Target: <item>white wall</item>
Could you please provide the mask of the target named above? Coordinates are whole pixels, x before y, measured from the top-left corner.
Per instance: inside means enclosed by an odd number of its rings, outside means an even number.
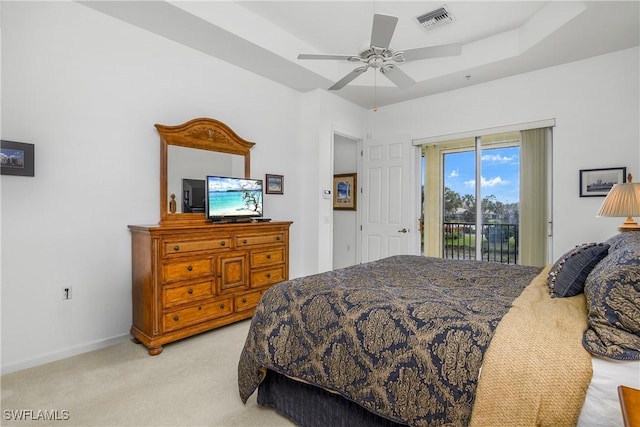
[[[2,176],[2,372],[8,372],[96,348],[127,336],[131,322],[131,269],[129,224],[155,224],[159,218],[159,138],[153,124],[179,124],[197,117],[212,117],[225,123],[246,139],[257,143],[252,151],[252,176],[263,177],[265,173],[283,174],[285,195],[265,195],[265,217],[295,221],[291,228],[290,277],[314,273],[331,255],[322,255],[324,236],[319,237],[321,212],[320,182],[328,180],[331,173],[319,156],[331,160],[331,129],[336,123],[358,129],[364,128],[364,110],[328,94],[306,96],[228,64],[72,2],[2,2],[2,138],[36,144],[36,176],[32,178]],[[67,302],[60,299],[64,285],[73,287],[73,299]],[[306,117],[305,112],[316,109],[319,114]],[[313,125],[308,130],[300,127],[310,121]]]
[[[553,218],[554,222],[553,259],[580,243],[603,240],[617,233],[617,227],[625,219],[617,218],[595,218],[603,198],[579,198],[579,169],[627,166],[628,171],[640,180],[640,95],[639,48],[626,50],[564,65],[499,80],[433,96],[385,107],[369,115],[371,132],[378,135],[406,132],[416,139],[553,118],[557,119],[553,134]]]
[[[298,178],[307,185],[302,193],[301,203],[305,205],[305,215],[303,227],[315,228],[317,232],[303,243],[310,256],[303,260],[306,271],[324,272],[332,269],[332,221],[333,213],[332,200],[321,198],[323,190],[331,190],[333,183],[333,135],[337,133],[361,140],[367,111],[323,90],[317,90],[303,95],[299,126],[302,139],[310,143],[306,150],[305,164],[309,167],[301,171]]]

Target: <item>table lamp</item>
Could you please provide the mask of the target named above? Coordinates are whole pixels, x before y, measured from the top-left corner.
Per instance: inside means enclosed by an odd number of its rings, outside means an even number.
[[[613,185],[602,204],[599,212],[596,216],[617,217],[626,217],[626,221],[617,228],[620,232],[634,231],[640,231],[640,225],[632,218],[640,216],[640,183],[636,183],[632,182],[632,176],[630,172],[627,177],[627,182]]]

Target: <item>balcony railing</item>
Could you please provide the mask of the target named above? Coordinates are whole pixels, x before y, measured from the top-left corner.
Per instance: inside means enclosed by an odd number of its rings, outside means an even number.
[[[482,260],[510,264],[516,264],[518,256],[518,224],[508,223],[503,223],[499,224],[482,224],[482,248],[481,252]],[[474,224],[455,222],[445,222],[443,225],[443,257],[450,259],[476,259],[476,225]]]

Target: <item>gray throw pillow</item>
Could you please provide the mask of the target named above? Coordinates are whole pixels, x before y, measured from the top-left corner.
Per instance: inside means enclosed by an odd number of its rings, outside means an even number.
[[[552,297],[569,297],[581,294],[584,290],[584,284],[589,274],[594,268],[608,253],[609,244],[603,243],[587,243],[578,246],[564,254],[553,266],[549,273],[548,280],[550,291]]]

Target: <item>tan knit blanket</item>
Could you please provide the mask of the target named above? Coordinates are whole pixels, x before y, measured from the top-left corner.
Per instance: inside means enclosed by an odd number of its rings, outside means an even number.
[[[470,426],[511,426],[575,426],[579,416],[592,375],[591,355],[581,346],[582,336],[587,327],[587,309],[584,295],[567,298],[550,298],[547,284],[547,276],[551,266],[547,266],[531,283],[514,302],[512,307],[499,324],[484,358]]]

